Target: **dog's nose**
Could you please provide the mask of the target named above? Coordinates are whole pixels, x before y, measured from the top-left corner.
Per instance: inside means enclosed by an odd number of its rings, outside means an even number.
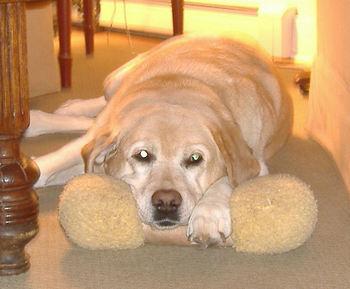
[[[160,212],[164,214],[172,213],[176,213],[182,202],[182,198],[180,194],[180,193],[175,190],[169,189],[171,190],[158,190],[153,194],[152,199],[152,205],[156,208],[158,212]]]

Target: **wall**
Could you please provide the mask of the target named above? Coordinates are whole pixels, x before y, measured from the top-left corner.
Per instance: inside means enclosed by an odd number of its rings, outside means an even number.
[[[60,90],[60,85],[59,70],[57,60],[57,56],[54,51],[53,34],[53,21],[51,1],[41,1],[39,2],[31,2],[26,4],[27,40],[28,70],[29,92],[30,97],[56,92]]]
[[[344,181],[350,193],[350,149],[349,145],[350,133],[350,56],[349,52],[350,40],[349,28],[350,22],[349,16],[350,6],[350,2],[347,0],[334,1],[330,0],[323,0],[319,2],[318,11],[318,29],[319,33],[318,46],[318,50],[312,72],[309,102],[309,111],[307,127],[312,137],[322,144],[332,155],[344,180]]]
[[[123,1],[111,0],[101,0],[101,25],[108,27],[115,27],[125,29],[125,24],[124,11],[126,11],[128,27],[132,30],[155,33],[160,34],[171,35],[172,28],[170,1],[134,0],[125,0],[126,6],[123,5]],[[232,9],[208,8],[202,8],[186,5],[185,8],[185,32],[197,32],[216,33],[233,34],[237,32],[244,32],[259,40],[260,35],[259,21],[257,21],[257,15],[246,13]],[[198,2],[208,4],[214,7],[217,5],[235,5],[245,7],[259,7],[263,4],[280,5],[284,4],[294,6],[298,9],[298,15],[296,21],[296,30],[297,34],[295,60],[307,65],[311,65],[316,46],[316,0],[192,0],[188,2]]]

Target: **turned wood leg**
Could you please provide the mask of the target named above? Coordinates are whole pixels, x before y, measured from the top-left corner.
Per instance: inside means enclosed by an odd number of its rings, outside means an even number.
[[[71,87],[71,72],[72,68],[71,45],[71,10],[72,0],[57,0],[57,15],[58,21],[59,43],[59,56],[58,56],[60,68],[61,84],[62,87],[65,88]]]
[[[37,167],[32,161],[21,153],[19,144],[22,133],[29,126],[29,107],[27,71],[25,4],[24,0],[0,0],[0,130],[0,275],[9,275],[22,273],[29,268],[29,259],[24,250],[25,245],[38,233],[38,198],[32,187],[39,175]]]
[[[173,28],[173,35],[176,35],[183,34],[183,16],[184,4],[184,0],[172,0],[171,2],[172,6],[172,10]]]
[[[86,54],[88,55],[93,54],[94,48],[94,21],[93,10],[94,12],[93,5],[93,0],[83,0],[83,10],[84,24],[85,44]]]

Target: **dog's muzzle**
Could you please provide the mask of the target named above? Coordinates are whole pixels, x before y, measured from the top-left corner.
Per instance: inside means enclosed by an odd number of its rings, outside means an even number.
[[[182,202],[182,198],[179,192],[175,190],[169,189],[171,190],[159,190],[155,191],[152,197],[152,205],[154,209],[153,215],[154,223],[157,227],[163,227],[163,228],[176,226],[179,221],[179,214],[178,212]]]

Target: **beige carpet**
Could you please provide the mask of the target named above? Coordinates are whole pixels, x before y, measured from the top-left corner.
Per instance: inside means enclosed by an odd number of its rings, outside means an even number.
[[[17,276],[0,278],[0,289],[28,288],[39,289],[94,289],[133,288],[137,289],[156,288],[188,288],[287,289],[313,289],[350,288],[350,208],[348,196],[338,172],[331,158],[318,144],[308,139],[303,129],[303,124],[307,110],[307,100],[300,95],[292,83],[295,71],[280,69],[292,95],[296,110],[296,121],[293,136],[283,150],[270,161],[270,171],[294,174],[310,184],[318,201],[319,211],[319,222],[311,239],[303,246],[291,252],[279,255],[263,256],[236,253],[230,248],[221,249],[215,248],[204,250],[192,247],[157,246],[147,245],[139,249],[124,251],[89,251],[76,247],[67,241],[57,221],[57,205],[61,187],[51,188],[38,191],[40,199],[40,233],[28,246],[32,267],[28,273]],[[126,36],[111,34],[108,45],[106,33],[96,34],[96,52],[94,58],[86,58],[84,54],[83,39],[79,32],[73,40],[73,89],[56,94],[48,95],[32,99],[31,107],[51,111],[67,98],[87,98],[101,95],[101,84],[107,73],[133,57]],[[74,136],[66,135],[53,135],[24,140],[24,148],[27,153],[33,155],[40,155],[59,147]],[[134,50],[138,52],[146,50],[156,44],[158,40],[133,37]]]

